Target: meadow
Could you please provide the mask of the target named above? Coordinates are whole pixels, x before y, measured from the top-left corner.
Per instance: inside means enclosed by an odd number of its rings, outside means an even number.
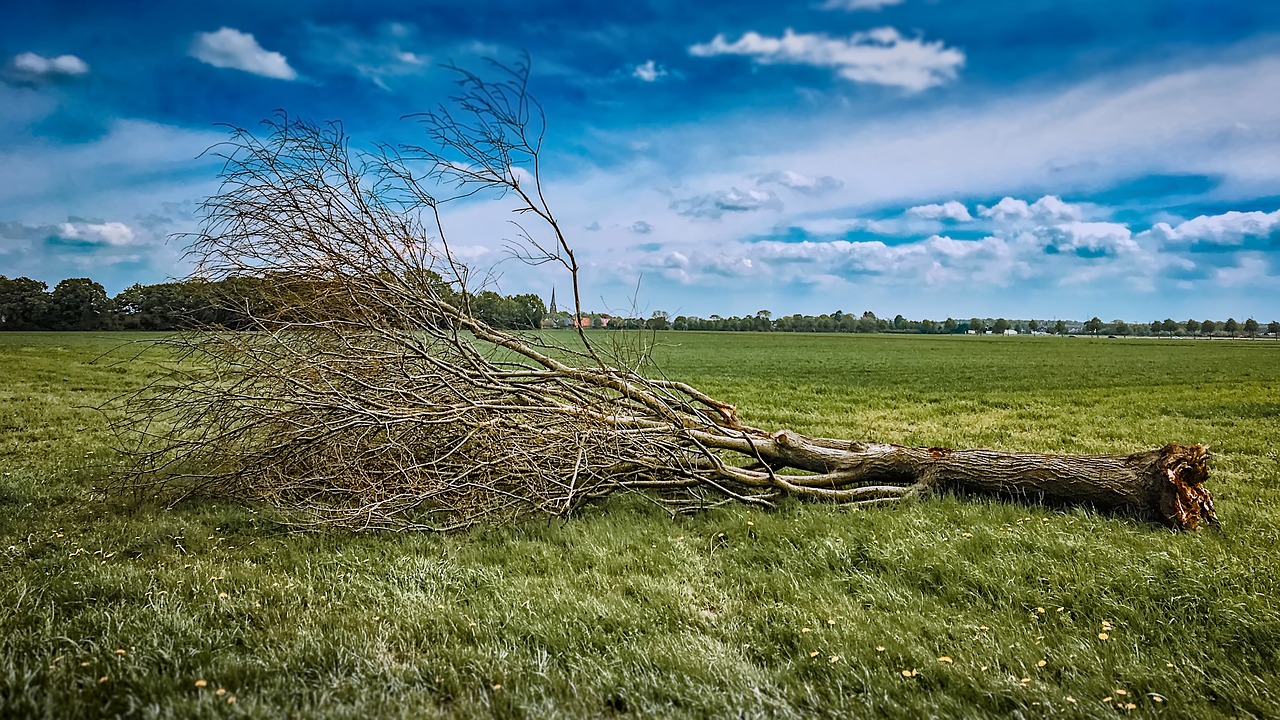
[[[945,496],[863,511],[797,501],[769,511],[734,506],[675,520],[641,496],[618,497],[571,520],[444,534],[295,533],[273,521],[273,509],[202,500],[169,509],[94,492],[119,471],[100,405],[160,372],[150,360],[123,362],[138,334],[0,333],[0,717],[768,717],[1280,717],[1280,342],[704,333],[659,334],[655,354],[664,372],[737,404],[744,419],[758,426],[907,444],[1071,453],[1124,453],[1177,441],[1207,443],[1214,453],[1212,481],[1222,529],[1180,534],[1123,517]]]

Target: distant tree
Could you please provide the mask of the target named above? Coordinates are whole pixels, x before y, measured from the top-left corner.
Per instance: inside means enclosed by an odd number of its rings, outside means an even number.
[[[857,324],[857,332],[862,333],[873,333],[878,332],[880,328],[879,321],[873,312],[868,310],[863,313]]]
[[[113,309],[121,328],[128,330],[173,330],[190,326],[194,322],[236,328],[243,327],[243,319],[250,312],[261,311],[261,307],[245,307],[250,299],[235,291],[243,285],[237,277],[214,284],[191,281],[146,285],[136,284],[123,291],[112,299]]]
[[[969,320],[968,329],[978,334],[984,334],[987,328],[984,320],[975,317]]]
[[[1059,319],[1055,322],[1054,331],[1057,335],[1063,336],[1067,334],[1067,329],[1065,321]]]
[[[771,319],[772,315],[770,311],[766,309],[761,309],[755,315],[753,329],[760,331],[770,331],[774,328]]]
[[[925,319],[920,322],[919,329],[920,333],[925,334],[934,334],[938,332],[938,324],[931,320]]]
[[[0,330],[34,330],[47,328],[50,299],[46,283],[25,277],[20,277],[12,279],[0,275]]]
[[[1245,335],[1251,338],[1256,337],[1259,329],[1259,324],[1254,318],[1250,317],[1245,322],[1243,326],[1243,331]]]
[[[996,334],[1003,334],[1010,329],[1010,324],[1005,318],[1001,317],[995,321],[992,327],[992,331]]]
[[[893,325],[894,329],[899,330],[905,329],[907,324],[906,318],[902,314],[897,314],[893,320]]]
[[[1280,340],[1280,321],[1273,320],[1268,324],[1267,332],[1272,335],[1274,339]]]
[[[1159,336],[1162,330],[1163,325],[1161,321],[1157,320],[1153,321],[1149,324],[1149,330],[1152,335]]]
[[[547,311],[544,301],[536,294],[527,294],[505,297],[493,291],[483,291],[472,298],[472,310],[478,318],[497,328],[519,330],[530,330],[540,328]]]
[[[1204,335],[1211,336],[1216,328],[1216,324],[1213,320],[1206,319],[1200,323],[1201,330]]]
[[[1171,319],[1167,318],[1161,323],[1161,330],[1171,336],[1179,330],[1179,326],[1177,322]]]
[[[547,311],[545,303],[540,296],[533,294],[524,294],[514,296],[510,299],[514,307],[514,319],[513,328],[531,330],[540,328]]]
[[[1031,319],[1027,325],[1029,330],[1033,333],[1037,332],[1040,328],[1039,323],[1035,319]]]
[[[663,311],[654,311],[649,319],[645,321],[645,329],[654,330],[666,330],[670,329],[670,321],[667,313]]]
[[[1116,322],[1114,328],[1115,334],[1122,336],[1127,336],[1131,334],[1131,328],[1127,323],[1121,320]]]
[[[958,324],[955,319],[948,317],[943,321],[942,330],[944,333],[951,334],[956,333],[958,328]]]
[[[98,330],[108,328],[111,324],[113,306],[102,285],[88,278],[69,278],[59,282],[52,292],[50,300],[50,312],[51,324],[54,329],[67,330]]]
[[[1103,322],[1096,316],[1085,323],[1084,328],[1085,331],[1091,333],[1096,337],[1100,333],[1104,326]]]
[[[1230,316],[1223,325],[1223,330],[1230,334],[1233,339],[1236,337],[1236,334],[1239,329],[1238,323]]]
[[[1194,336],[1200,332],[1200,323],[1193,319],[1188,319],[1184,324],[1187,333]]]

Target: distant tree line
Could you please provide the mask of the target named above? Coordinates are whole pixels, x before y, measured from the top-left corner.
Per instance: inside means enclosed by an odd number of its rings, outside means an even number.
[[[233,277],[218,281],[191,280],[147,285],[135,284],[111,298],[102,285],[88,278],[66,278],[49,291],[46,283],[23,277],[12,279],[0,275],[0,330],[132,330],[167,331],[196,326],[214,326],[232,329],[247,329],[250,317],[278,316],[296,303],[333,302],[321,288],[284,278]],[[519,330],[541,328],[547,311],[540,297],[530,294],[507,297],[487,290],[471,298],[473,314],[498,328]],[[343,309],[333,306],[332,315],[340,317]],[[441,284],[436,288],[445,294],[453,292]],[[440,284],[439,275],[425,281]]]
[[[265,317],[277,308],[325,294],[320,289],[291,282],[289,278],[233,277],[218,281],[189,280],[148,285],[136,284],[111,298],[102,285],[88,278],[66,278],[50,290],[45,283],[24,277],[11,279],[0,274],[0,330],[136,330],[165,331],[194,326],[216,326],[244,330],[248,317]],[[703,318],[656,311],[648,318],[612,316],[592,313],[583,324],[591,328],[664,330],[853,333],[972,334],[1086,334],[1095,336],[1222,337],[1255,337],[1267,334],[1280,340],[1280,322],[1274,320],[1264,327],[1255,320],[1154,320],[1149,323],[1105,322],[1096,317],[1086,321],[987,318],[910,320],[899,314],[890,320],[866,311],[859,315],[840,311],[815,316],[795,314],[774,318],[771,312],[763,309],[753,315]],[[527,330],[548,327],[571,327],[574,321],[570,312],[551,312],[536,294],[505,296],[492,290],[470,296],[471,309],[477,318],[501,329]],[[424,279],[445,295],[454,293],[436,276]],[[334,316],[341,316],[341,307],[333,307]]]
[[[1211,320],[1178,322],[1171,319],[1131,324],[1121,320],[1105,322],[1096,317],[1086,321],[986,318],[931,320],[910,320],[899,314],[891,320],[880,318],[869,310],[859,315],[840,311],[816,316],[795,314],[774,319],[769,311],[763,310],[750,317],[712,315],[708,318],[681,315],[671,318],[666,312],[655,312],[651,318],[612,318],[605,327],[626,329],[726,331],[935,334],[1076,334],[1128,336],[1183,337],[1199,336],[1254,337],[1264,334],[1280,338],[1280,321],[1271,321],[1264,329],[1252,317],[1240,324],[1233,317],[1221,322]]]

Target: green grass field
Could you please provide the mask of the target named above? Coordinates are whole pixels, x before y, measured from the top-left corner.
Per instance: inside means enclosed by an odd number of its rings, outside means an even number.
[[[137,335],[0,334],[0,717],[521,717],[646,716],[679,717],[1280,717],[1280,453],[1280,342],[1251,342],[679,333],[660,336],[656,353],[666,372],[738,404],[748,423],[812,433],[906,443],[1075,453],[1128,452],[1175,441],[1211,444],[1221,530],[1181,534],[1119,517],[942,497],[868,511],[794,502],[771,512],[733,507],[675,521],[641,497],[618,498],[573,520],[448,535],[290,534],[269,520],[271,509],[204,502],[169,510],[98,497],[92,491],[116,471],[104,418],[93,407],[148,380],[152,365],[89,361]]]

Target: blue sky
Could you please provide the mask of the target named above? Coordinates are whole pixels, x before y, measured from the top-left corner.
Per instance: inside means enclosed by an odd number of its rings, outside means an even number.
[[[208,3],[9,3],[0,38],[0,274],[45,280],[89,275],[114,293],[135,282],[151,283],[186,274],[181,242],[168,236],[196,229],[199,200],[216,191],[218,165],[200,152],[225,137],[219,122],[248,127],[279,109],[317,120],[342,120],[357,142],[420,142],[419,130],[400,116],[429,109],[450,90],[446,61],[478,69],[486,56],[511,61],[527,50],[533,61],[533,88],[548,112],[547,193],[583,260],[586,305],[603,311],[708,315],[874,311],[881,316],[1154,319],[1280,317],[1280,3],[1239,1],[855,0],[691,2],[230,2]],[[501,201],[457,205],[445,221],[471,263],[495,268],[500,291],[548,293],[567,284],[549,271],[504,260],[504,240],[516,232]]]

